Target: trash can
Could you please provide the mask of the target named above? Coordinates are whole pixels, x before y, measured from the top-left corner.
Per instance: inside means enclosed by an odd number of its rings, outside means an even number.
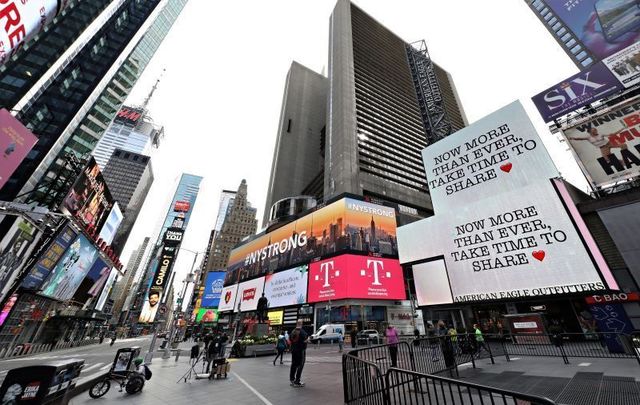
[[[84,360],[70,359],[44,365],[30,366],[13,369],[8,372],[0,389],[0,404],[53,404],[62,399],[69,390],[74,388],[81,370],[84,364]]]

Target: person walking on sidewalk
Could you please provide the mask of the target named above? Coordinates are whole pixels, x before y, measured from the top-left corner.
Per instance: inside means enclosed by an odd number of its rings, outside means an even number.
[[[480,329],[477,324],[473,324],[475,338],[477,349],[475,355],[477,357],[479,357],[480,353],[483,349],[489,353],[490,353],[490,351],[484,339],[482,331]]]
[[[354,350],[357,346],[357,328],[354,327],[351,331],[350,333],[351,345]]]
[[[293,330],[290,336],[291,344],[291,360],[292,362],[290,372],[290,384],[294,387],[304,387],[305,384],[301,381],[301,377],[306,357],[306,351],[308,339],[308,335],[302,328],[302,322],[300,319],[297,323],[297,327]]]
[[[388,325],[385,333],[387,338],[387,344],[389,345],[389,349],[391,360],[391,367],[397,367],[397,359],[398,347],[397,345],[399,341],[398,334],[397,330],[391,325]]]
[[[343,352],[344,342],[344,337],[342,331],[340,331],[339,334],[338,338],[339,352],[341,353]]]
[[[287,346],[286,341],[284,335],[279,335],[276,344],[277,355],[273,361],[273,364],[275,367],[277,359],[280,358],[280,364],[283,364],[283,358],[285,350]]]

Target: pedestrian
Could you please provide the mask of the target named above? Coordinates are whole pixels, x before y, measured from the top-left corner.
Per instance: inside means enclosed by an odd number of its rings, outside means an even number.
[[[293,330],[290,336],[292,361],[290,372],[290,385],[294,387],[304,387],[305,384],[301,381],[301,377],[306,358],[306,351],[308,339],[308,335],[302,328],[302,322],[300,319],[297,323],[297,327]]]
[[[290,347],[290,339],[289,334],[287,330],[285,330],[284,335],[286,346],[285,351],[289,351]]]
[[[438,339],[436,336],[436,332],[434,326],[430,323],[428,327],[427,335],[430,348],[432,361],[439,361],[438,350]]]
[[[207,364],[206,373],[209,374],[210,372],[210,367],[212,362],[214,361],[218,354],[219,350],[218,346],[219,342],[217,336],[211,336],[211,339],[208,345],[206,350],[207,356]]]
[[[477,357],[479,357],[480,353],[483,349],[490,353],[490,351],[484,339],[482,331],[480,329],[477,324],[473,324],[475,338],[477,349],[475,355]]]
[[[191,348],[190,355],[190,361],[192,366],[197,362],[199,357],[200,351],[200,347],[198,344],[194,344]]]
[[[457,331],[453,326],[451,323],[449,326],[448,333],[452,346],[454,354],[457,355],[459,351],[458,344]]]
[[[389,345],[389,349],[391,360],[391,367],[397,367],[397,359],[398,347],[397,345],[399,341],[398,334],[397,330],[391,325],[388,325],[385,333],[387,340],[387,344]]]
[[[340,331],[338,337],[339,352],[342,353],[343,351],[344,341],[344,337],[342,331]]]
[[[351,345],[354,350],[357,346],[357,328],[354,327],[351,331],[350,333]]]
[[[414,330],[414,338],[413,342],[414,350],[416,350],[421,346],[420,337],[420,332],[418,328],[416,327]]]
[[[226,349],[227,343],[229,340],[228,335],[225,333],[220,336],[219,347],[219,357],[225,357],[226,353]]]
[[[285,337],[284,335],[279,335],[276,344],[277,355],[273,361],[273,364],[275,367],[277,359],[280,358],[280,364],[283,364],[283,360],[284,352],[287,346],[286,342]]]

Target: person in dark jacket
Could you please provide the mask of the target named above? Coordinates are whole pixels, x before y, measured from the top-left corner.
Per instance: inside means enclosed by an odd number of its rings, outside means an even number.
[[[352,348],[356,348],[357,346],[357,328],[353,328],[350,333],[351,342]]]

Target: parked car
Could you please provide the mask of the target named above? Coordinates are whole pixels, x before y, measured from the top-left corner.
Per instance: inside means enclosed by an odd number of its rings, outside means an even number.
[[[342,333],[344,337],[345,329],[344,324],[324,324],[313,334],[309,338],[310,342],[315,343],[319,341],[322,342],[337,342],[339,334]]]
[[[382,337],[378,331],[373,329],[371,330],[362,330],[357,333],[357,338],[358,344],[366,344],[370,343],[375,344],[379,344],[383,343]]]

